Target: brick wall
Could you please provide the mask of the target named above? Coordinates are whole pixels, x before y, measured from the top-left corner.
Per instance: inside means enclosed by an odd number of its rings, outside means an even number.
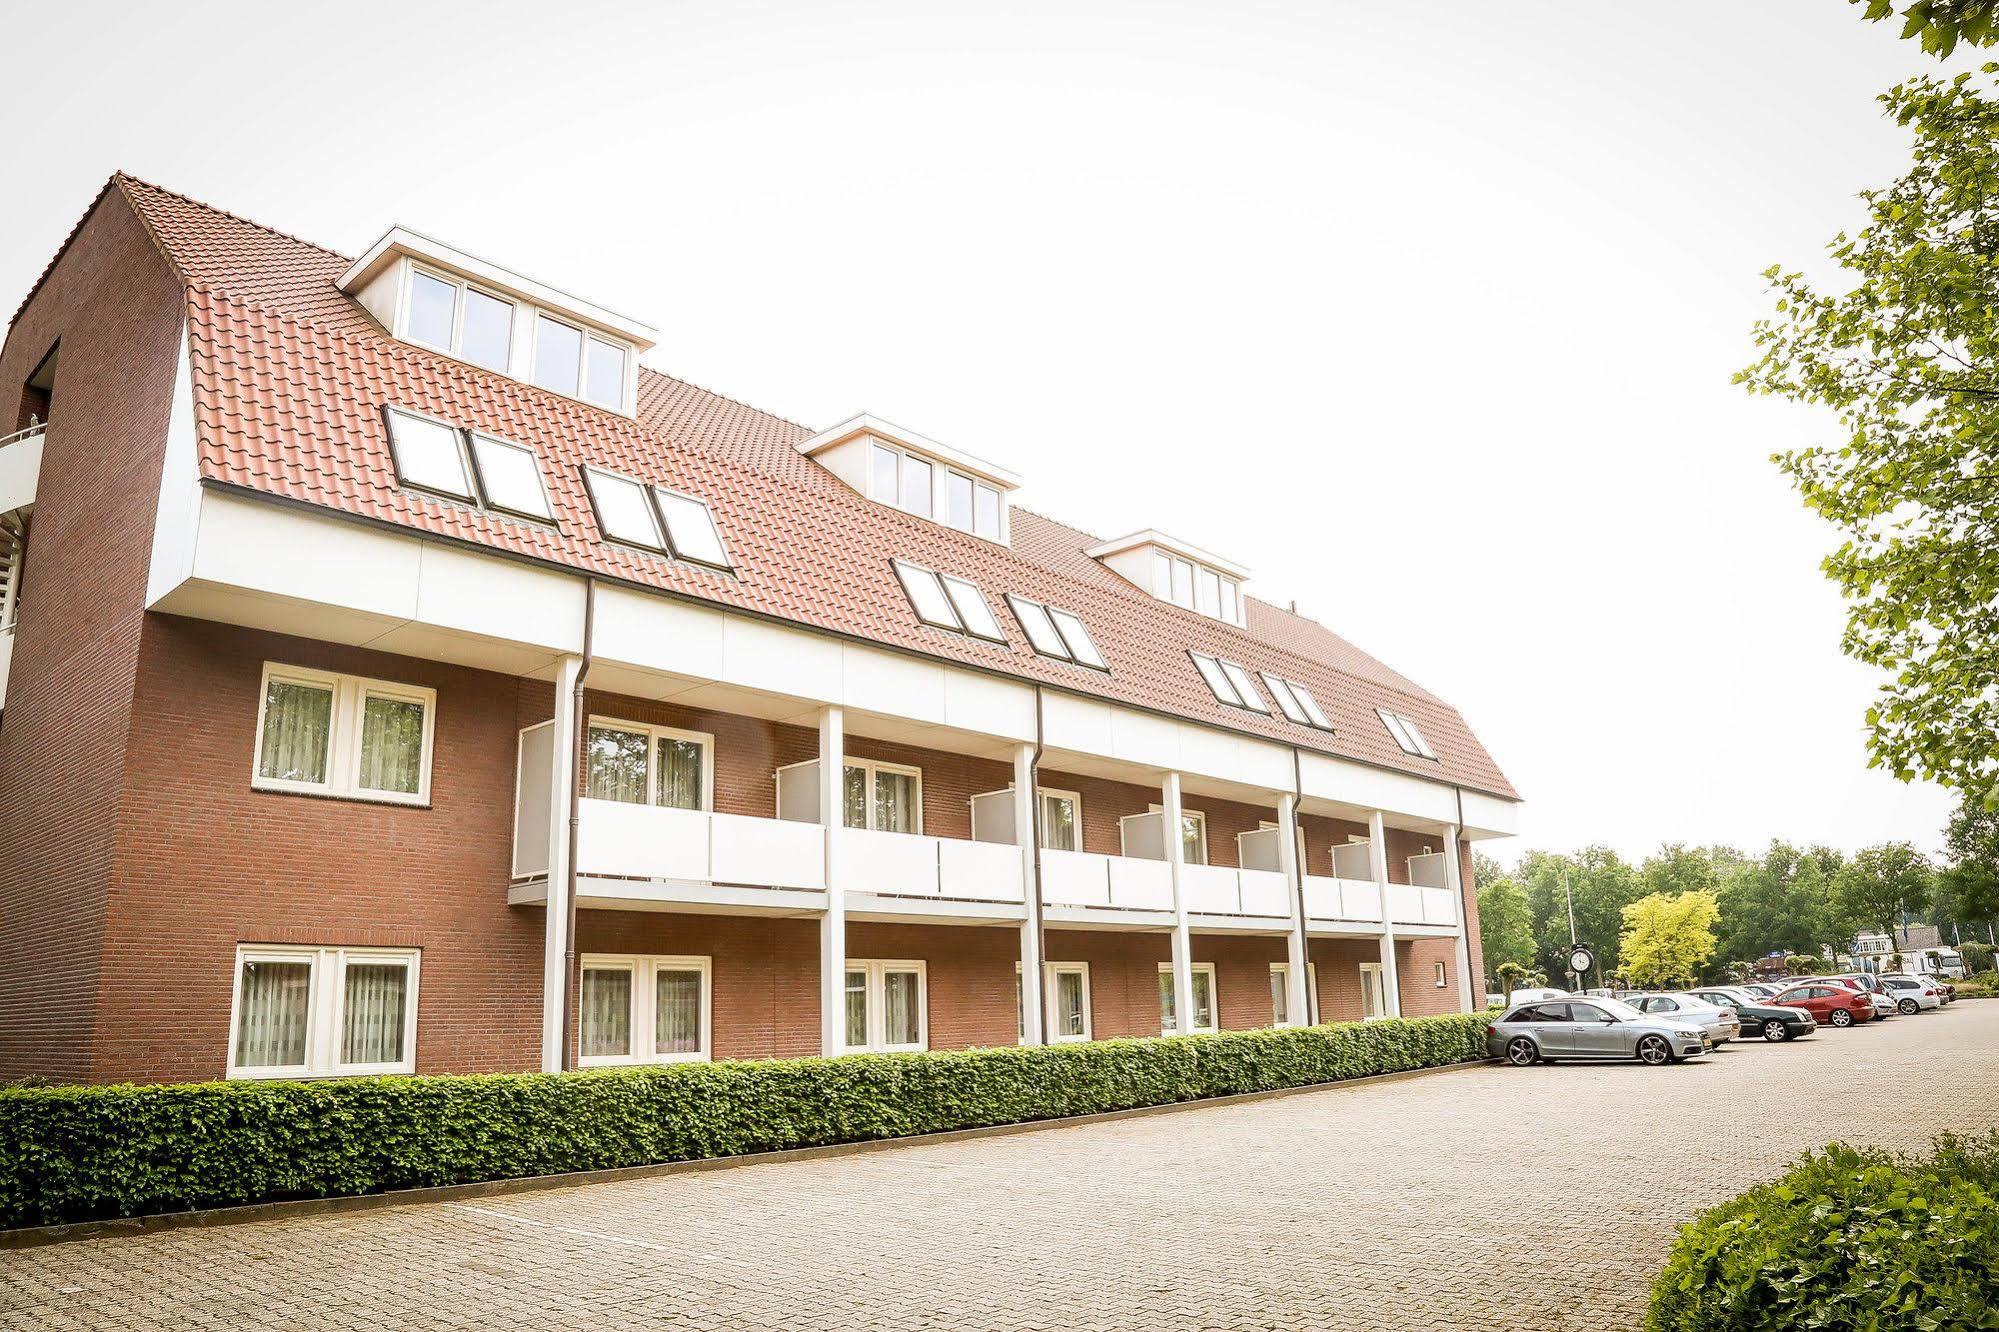
[[[0,739],[0,1061],[0,1078],[29,1074],[76,1080],[90,1076],[93,1034],[99,1030],[100,960],[141,634],[142,606],[184,305],[181,288],[117,190],[104,195],[9,332],[0,360],[0,389],[10,409],[23,399],[25,381],[60,339],[59,367],[44,451]]]

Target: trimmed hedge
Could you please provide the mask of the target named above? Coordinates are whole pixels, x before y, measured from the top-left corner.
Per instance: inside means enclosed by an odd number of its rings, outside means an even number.
[[[1022,1122],[1324,1083],[1484,1058],[1487,1016],[1470,1014],[1239,1033],[1116,1040],[1062,1046],[689,1064],[564,1074],[386,1077],[327,1080],[0,1089],[0,1228],[644,1165]]]
[[[1940,1137],[1930,1157],[1909,1158],[1837,1144],[1802,1159],[1789,1173],[1703,1214],[1684,1227],[1652,1292],[1646,1332],[1733,1332],[1751,1329],[1915,1329],[1938,1332],[1999,1327],[1999,1132],[1980,1140]]]

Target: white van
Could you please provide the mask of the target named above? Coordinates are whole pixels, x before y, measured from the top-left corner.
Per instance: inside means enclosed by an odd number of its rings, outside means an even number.
[[[1951,980],[1964,979],[1967,973],[1961,954],[1954,948],[1939,947],[1905,951],[1902,956],[1902,971],[1918,974],[1932,974]]]

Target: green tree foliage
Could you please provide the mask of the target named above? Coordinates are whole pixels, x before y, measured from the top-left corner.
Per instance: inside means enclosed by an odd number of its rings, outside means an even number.
[[[1962,928],[1999,921],[1999,811],[1969,801],[1961,803],[1945,830],[1944,844],[1947,864],[1936,879],[1933,913],[1939,922],[1954,922]]]
[[[1839,852],[1821,846],[1802,850],[1786,842],[1773,842],[1760,861],[1743,863],[1719,884],[1718,956],[1724,961],[1753,960],[1774,952],[1817,954],[1824,946],[1849,941],[1852,931],[1831,900],[1832,883],[1845,862]]]
[[[1884,188],[1863,192],[1868,219],[1855,236],[1839,235],[1828,248],[1850,287],[1828,296],[1799,273],[1771,268],[1776,314],[1755,327],[1761,358],[1736,377],[1755,391],[1829,408],[1840,424],[1837,440],[1774,457],[1809,507],[1834,525],[1844,539],[1822,565],[1850,603],[1842,650],[1885,673],[1879,699],[1867,710],[1869,761],[1906,781],[1921,776],[1999,804],[1999,318],[1999,102],[1993,98],[1997,65],[1976,76],[1912,79],[1882,96],[1887,114],[1913,132],[1913,162],[1907,173]],[[1929,2],[1908,7],[1968,35],[1974,18],[1952,18],[1958,7]],[[1989,36],[1989,14],[1977,14],[1978,37]]]
[[[1517,880],[1506,876],[1480,880],[1477,896],[1482,951],[1486,967],[1496,976],[1498,967],[1510,963],[1526,968],[1535,961],[1535,946],[1526,890]]]
[[[1833,899],[1845,916],[1861,925],[1887,933],[1895,928],[1903,912],[1920,912],[1929,904],[1933,872],[1928,860],[1909,843],[1901,842],[1868,847],[1858,852],[1834,883]]]
[[[1976,46],[1990,46],[1999,34],[1995,29],[1995,0],[1903,0],[1899,12],[1894,0],[1849,0],[1849,4],[1865,4],[1864,18],[1872,22],[1899,18],[1902,39],[1919,38],[1923,50],[1940,58],[1950,55],[1960,42]]]
[[[1679,988],[1692,984],[1714,953],[1716,942],[1714,927],[1719,907],[1713,892],[1697,890],[1674,894],[1652,893],[1623,908],[1623,929],[1619,940],[1622,971],[1640,988]]]
[[[1592,846],[1572,856],[1545,852],[1530,852],[1522,859],[1517,876],[1526,884],[1538,969],[1566,984],[1570,939],[1565,888],[1573,894],[1577,938],[1596,947],[1599,970],[1606,976],[1618,969],[1618,942],[1624,907],[1645,894],[1637,871],[1608,847]]]

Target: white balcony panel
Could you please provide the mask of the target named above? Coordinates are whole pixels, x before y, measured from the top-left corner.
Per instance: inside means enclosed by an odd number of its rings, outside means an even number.
[[[1287,882],[1282,872],[1246,869],[1239,871],[1240,891],[1243,915],[1289,917],[1291,909]]]
[[[1376,921],[1382,918],[1381,897],[1375,883],[1341,878],[1339,885],[1343,918]]]
[[[703,812],[632,803],[585,798],[580,802],[577,859],[579,873],[620,877],[703,880],[709,877],[709,815]]]
[[[1110,874],[1110,891],[1111,905],[1128,909],[1171,910],[1173,906],[1171,870],[1168,862],[1120,857],[1107,857]]]
[[[0,514],[34,503],[36,496],[39,472],[43,454],[44,433],[39,429],[5,437],[6,442],[0,444]]]
[[[1231,868],[1192,864],[1182,866],[1182,890],[1188,912],[1200,914],[1239,914],[1241,909],[1237,871]]]
[[[1025,899],[1022,876],[1022,853],[1018,845],[947,839],[939,839],[941,884],[939,892],[945,897],[1021,904]]]
[[[1339,880],[1324,876],[1308,875],[1303,878],[1303,889],[1307,916],[1316,919],[1337,919],[1346,918],[1342,903],[1341,884]]]
[[[0,630],[0,708],[4,708],[7,683],[10,671],[14,634],[12,629]]]
[[[1421,889],[1424,923],[1449,926],[1455,924],[1452,896],[1448,888],[1434,887],[1425,887]]]
[[[1448,884],[1444,853],[1434,852],[1408,857],[1408,867],[1411,884],[1425,888],[1444,888]]]
[[[1421,924],[1425,921],[1421,890],[1411,885],[1395,884],[1391,883],[1387,888],[1390,918],[1394,923]]]
[[[824,852],[824,829],[818,825],[719,813],[711,816],[711,877],[718,883],[822,890],[825,885]]]
[[[834,886],[842,891],[856,891],[884,895],[933,896],[938,894],[939,851],[937,838],[921,835],[843,828],[837,831],[839,843],[834,869]]]
[[[1049,849],[1041,853],[1041,887],[1043,900],[1051,904],[1108,907],[1111,903],[1109,857],[1101,854]]]

